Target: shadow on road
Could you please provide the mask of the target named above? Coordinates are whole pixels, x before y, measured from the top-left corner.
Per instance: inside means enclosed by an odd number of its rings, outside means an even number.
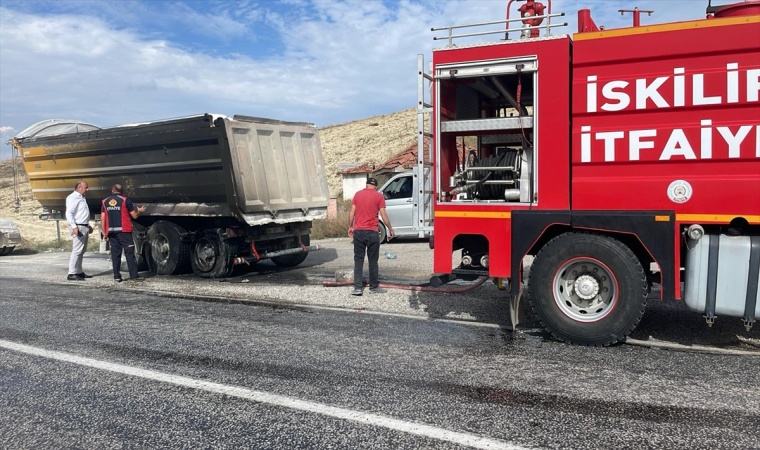
[[[630,336],[635,339],[644,340],[652,339],[677,343],[685,345],[733,346],[740,342],[738,337],[752,338],[756,339],[760,337],[757,327],[748,333],[743,325],[741,319],[728,317],[718,317],[712,327],[708,327],[702,314],[689,310],[681,301],[675,302],[662,302],[658,299],[649,298],[646,311],[640,323]]]

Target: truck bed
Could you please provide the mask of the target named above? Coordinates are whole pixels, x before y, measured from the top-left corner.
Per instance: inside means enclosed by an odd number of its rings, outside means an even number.
[[[34,195],[49,210],[65,211],[65,197],[71,193],[77,180],[84,179],[89,183],[88,204],[93,214],[99,213],[101,199],[109,195],[112,184],[121,183],[127,195],[137,204],[146,204],[149,216],[233,217],[250,225],[304,221],[325,218],[329,196],[317,127],[311,124],[288,122],[243,116],[226,117],[204,114],[186,118],[43,137],[24,137],[13,140],[21,153]]]

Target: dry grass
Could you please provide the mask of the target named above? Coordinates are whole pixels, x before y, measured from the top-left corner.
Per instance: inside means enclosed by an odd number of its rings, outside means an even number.
[[[383,163],[403,150],[416,141],[417,135],[417,108],[413,108],[386,115],[373,117],[335,126],[330,126],[320,129],[320,138],[324,159],[329,189],[332,197],[339,197],[342,193],[342,177],[337,172],[339,163],[362,163],[373,162],[377,164]]]
[[[335,218],[331,220],[326,219],[322,220],[318,220],[314,222],[310,235],[312,239],[336,238],[343,237],[347,237],[348,224],[351,205],[351,201],[339,199],[337,203],[337,214]]]

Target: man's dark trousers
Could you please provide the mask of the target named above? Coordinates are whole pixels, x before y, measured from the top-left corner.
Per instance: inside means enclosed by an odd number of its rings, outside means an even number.
[[[362,289],[363,285],[362,279],[363,275],[363,267],[365,250],[369,261],[369,271],[370,289],[378,288],[378,262],[380,245],[378,231],[376,230],[355,230],[353,235],[354,249],[354,287],[357,289]]]
[[[134,247],[134,243],[132,233],[120,232],[108,234],[111,250],[111,254],[114,278],[118,279],[121,278],[120,270],[122,251],[124,252],[126,259],[131,280],[132,279],[137,278],[138,274],[137,265],[135,260]]]

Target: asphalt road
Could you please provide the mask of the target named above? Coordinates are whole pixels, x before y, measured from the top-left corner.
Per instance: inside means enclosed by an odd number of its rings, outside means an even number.
[[[599,349],[569,346],[546,339],[542,333],[505,331],[498,328],[394,316],[296,306],[223,303],[174,298],[94,284],[37,281],[0,272],[0,438],[0,448],[352,448],[584,448],[760,448],[760,357],[670,351],[625,345]]]

